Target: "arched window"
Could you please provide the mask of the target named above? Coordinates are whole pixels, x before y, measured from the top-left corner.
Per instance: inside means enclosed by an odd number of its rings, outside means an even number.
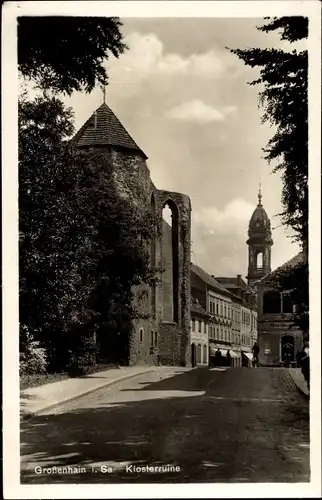
[[[202,360],[201,362],[201,344],[198,344],[196,351],[196,360],[198,364],[201,364]]]
[[[263,252],[259,252],[256,257],[256,265],[257,269],[262,269],[263,267]]]
[[[163,320],[178,322],[179,279],[179,232],[178,209],[175,203],[171,200],[165,203],[162,213],[163,236],[162,243],[162,260],[164,271],[162,277],[163,283],[162,287],[163,293]]]
[[[272,290],[270,291],[264,292],[263,297],[263,314],[280,314],[281,312],[281,296],[280,292]]]
[[[207,345],[203,345],[203,364],[207,364],[208,363],[207,354]]]

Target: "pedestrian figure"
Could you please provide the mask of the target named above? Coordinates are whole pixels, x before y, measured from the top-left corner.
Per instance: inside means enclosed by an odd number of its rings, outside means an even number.
[[[256,341],[255,342],[252,348],[253,358],[253,367],[258,367],[258,363],[259,359],[258,358],[260,350],[260,349]]]
[[[230,352],[228,349],[226,354],[227,360],[227,365],[230,366],[231,364],[231,357]]]
[[[302,359],[305,355],[304,349],[301,350],[303,351],[297,350],[296,356],[297,366],[299,369],[301,366],[301,361]]]
[[[220,366],[222,362],[222,355],[220,350],[219,347],[215,353],[215,362],[216,366]]]
[[[307,345],[304,350],[305,356],[302,358],[301,363],[301,370],[307,384],[308,390],[309,392],[310,390],[310,365],[309,350],[309,346]]]

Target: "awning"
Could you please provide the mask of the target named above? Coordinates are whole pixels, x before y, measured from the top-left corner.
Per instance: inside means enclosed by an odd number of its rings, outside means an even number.
[[[253,355],[247,352],[242,351],[245,356],[250,360],[253,361]]]
[[[210,354],[211,356],[215,356],[217,351],[217,348],[211,347],[210,350]],[[231,358],[237,358],[239,357],[234,351],[230,350],[229,351]],[[219,349],[220,352],[223,357],[226,357],[227,355],[227,349]]]

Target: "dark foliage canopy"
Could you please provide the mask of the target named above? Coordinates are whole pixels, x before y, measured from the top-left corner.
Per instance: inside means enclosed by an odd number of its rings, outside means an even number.
[[[134,289],[137,285],[153,283],[155,275],[154,270],[150,268],[148,248],[154,226],[151,213],[133,209],[132,200],[120,196],[113,184],[109,156],[102,151],[82,152],[73,148],[66,139],[73,131],[71,110],[66,108],[58,98],[39,97],[30,102],[24,96],[19,102],[19,207],[20,251],[20,323],[38,340],[42,341],[48,351],[52,369],[63,369],[75,353],[84,351],[84,345],[88,346],[88,338],[102,329],[118,336],[119,347],[125,354],[131,332],[131,321],[140,314],[133,304]]]
[[[263,49],[254,48],[243,50],[239,49],[231,50],[249,66],[260,68],[260,77],[249,84],[260,85],[265,89],[259,92],[260,104],[264,109],[263,120],[276,127],[276,131],[264,149],[265,157],[269,163],[275,162],[275,166],[273,171],[281,174],[283,183],[282,196],[282,222],[293,229],[295,237],[306,246],[308,238],[308,61],[307,50],[297,50],[287,51],[280,49]],[[308,34],[308,19],[303,17],[283,17],[274,19],[257,29],[266,32],[281,30],[281,39],[291,43],[305,39]]]
[[[120,29],[122,24],[119,18],[50,16],[46,17],[26,17],[18,17],[18,64],[19,70],[23,76],[34,80],[43,89],[70,94],[74,91],[84,90],[91,93],[96,84],[106,85],[108,77],[104,63],[111,54],[117,58],[126,49]]]
[[[290,51],[279,49],[264,49],[253,48],[245,50],[237,49],[231,51],[252,68],[260,67],[260,77],[249,84],[259,85],[264,89],[259,92],[259,103],[264,109],[262,120],[275,127],[275,132],[264,150],[268,163],[276,163],[272,172],[278,172],[281,176],[283,184],[281,198],[283,210],[281,215],[283,224],[292,229],[295,239],[301,243],[306,255],[308,251],[308,54],[305,48],[296,48]],[[290,290],[293,302],[299,307],[293,321],[306,333],[309,328],[309,308],[308,265],[307,261],[297,266],[286,269],[275,278],[272,286],[284,290]],[[261,31],[266,32],[278,31],[282,40],[292,44],[306,39],[308,35],[308,19],[304,17],[283,17],[279,18],[265,18],[267,23],[257,28]]]

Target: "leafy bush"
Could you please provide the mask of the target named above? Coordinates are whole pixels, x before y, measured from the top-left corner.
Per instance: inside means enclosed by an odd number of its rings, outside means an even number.
[[[46,349],[41,347],[39,342],[34,340],[32,335],[25,326],[22,326],[23,340],[21,344],[20,359],[20,375],[26,375],[46,373],[47,365],[47,358]]]
[[[98,347],[95,338],[91,336],[77,339],[77,343],[73,350],[70,351],[70,358],[69,362],[67,366],[67,371],[70,376],[75,377],[92,373],[97,371]]]

